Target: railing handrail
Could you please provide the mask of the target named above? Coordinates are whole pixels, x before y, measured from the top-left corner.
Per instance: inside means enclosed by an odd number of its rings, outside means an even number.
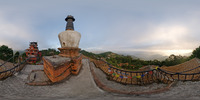
[[[114,80],[119,83],[128,84],[141,85],[148,84],[152,83],[156,81],[153,77],[155,77],[156,74],[157,76],[156,72],[153,71],[157,69],[158,68],[142,71],[130,71],[122,69],[117,68],[113,66],[111,66],[113,65],[101,59],[100,61],[102,61],[107,64],[108,69],[107,70],[109,71],[106,71],[99,66],[102,71],[104,71],[105,74],[109,75],[112,80]],[[169,82],[171,81],[166,81]]]
[[[196,67],[192,69],[180,72],[178,73],[182,73],[186,72],[199,68],[200,66],[199,66],[197,67]]]
[[[127,79],[127,75],[131,75],[131,76],[131,78],[133,74],[134,72],[136,76],[142,76],[137,78],[142,78],[142,80],[140,80],[141,83],[138,84],[144,84],[143,83],[143,78],[146,74],[150,74],[153,76],[151,77],[156,77],[156,79],[153,79],[154,81],[159,80],[164,82],[164,80],[166,80],[165,82],[168,82],[166,83],[173,81],[177,79],[177,80],[184,81],[188,81],[197,80],[197,79],[193,77],[196,75],[200,75],[200,72],[192,73],[183,73],[186,72],[191,71],[196,69],[200,67],[200,66],[187,70],[180,72],[173,72],[162,69],[158,67],[153,69],[142,71],[131,71],[123,69],[116,68],[116,67],[106,61],[102,59],[97,59],[106,63],[106,64],[108,68],[108,73],[107,71],[104,73],[108,74],[112,74],[110,75],[113,76],[112,72],[113,73],[119,73],[117,74],[119,76],[117,76],[115,76],[116,74],[114,74],[114,78],[115,77],[117,77],[117,80],[120,75],[120,78],[121,76],[123,77],[123,74],[124,72],[126,76]],[[187,79],[187,77],[189,74],[192,78]],[[183,80],[182,76],[186,77]],[[136,81],[137,85],[138,83],[137,83],[139,80],[136,80]],[[129,73],[126,75],[127,71]],[[177,76],[175,79],[174,76]],[[132,82],[132,77],[131,79],[131,82]],[[116,82],[120,82],[122,81],[118,81]],[[151,74],[150,71],[151,71],[152,71]],[[150,81],[149,81],[150,83],[152,82]],[[152,72],[154,73],[153,75]],[[135,83],[131,83],[132,84],[133,84]],[[119,74],[122,74],[122,75],[121,75]],[[199,78],[198,79],[199,81]]]
[[[18,55],[14,55],[16,56],[13,56],[7,60],[5,61],[4,62],[4,63],[0,65],[0,67],[4,65],[8,62],[13,58]]]
[[[16,68],[28,60],[30,58],[25,59],[23,62],[21,62],[12,68],[4,71],[1,71],[0,74],[3,73],[8,72]]]
[[[200,72],[194,73],[183,73],[181,72],[182,73],[178,72],[174,73],[176,72],[170,73],[169,72],[171,71],[167,71],[163,69],[158,68],[158,70],[159,70],[165,73],[172,75],[179,75],[177,74],[182,75],[187,75],[200,74]],[[199,66],[198,65],[198,67],[199,67]]]
[[[157,69],[165,73],[172,75],[179,75],[177,74],[182,75],[191,75],[200,74],[200,72],[194,73],[184,73],[182,72],[186,72],[199,68],[200,66],[196,67],[195,68],[180,72],[175,72],[167,71],[163,69],[159,68]],[[108,66],[114,69],[118,69],[116,70],[125,72],[136,73],[143,73],[155,70],[156,69],[152,69],[144,71],[130,71],[122,69],[117,68],[113,66],[111,66],[113,65],[109,63],[102,59],[99,59],[102,61],[108,64]]]

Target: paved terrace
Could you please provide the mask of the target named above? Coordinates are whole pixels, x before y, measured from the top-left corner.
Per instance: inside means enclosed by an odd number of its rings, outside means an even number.
[[[87,99],[88,100],[103,100],[101,99],[108,100],[112,99],[115,100],[157,100],[162,98],[163,100],[171,98],[172,99],[177,99],[178,98],[182,100],[185,99],[193,99],[199,100],[200,98],[200,82],[178,82],[174,87],[170,88],[170,90],[162,93],[147,95],[129,95],[112,93],[105,91],[102,90],[98,87],[96,85],[93,79],[90,68],[91,67],[93,68],[96,75],[99,80],[108,87],[111,88],[118,90],[131,91],[145,91],[152,90],[164,87],[166,85],[164,84],[158,84],[154,83],[150,85],[145,86],[131,85],[124,85],[111,81],[106,80],[106,76],[102,71],[97,68],[91,63],[87,59],[83,59],[83,65],[82,70],[81,70],[79,75],[75,76],[71,76],[67,81],[67,79],[59,83],[53,85],[47,86],[30,86],[26,84],[25,84],[27,80],[28,75],[32,70],[39,69],[43,69],[43,66],[28,65],[24,67],[24,68],[20,73],[16,73],[15,75],[8,78],[4,80],[0,81],[0,100],[9,99],[15,99],[13,100],[20,99],[46,99],[50,100],[55,99],[64,100],[68,99],[73,100]]]

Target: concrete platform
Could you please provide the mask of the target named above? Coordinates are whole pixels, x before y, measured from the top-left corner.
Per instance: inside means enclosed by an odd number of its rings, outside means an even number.
[[[25,84],[36,86],[40,86],[53,84],[50,80],[46,75],[43,70],[33,70],[29,75],[27,79],[29,81]]]
[[[28,78],[29,74],[34,70],[43,70],[43,65],[27,65],[19,72],[15,73],[15,76],[23,80],[23,82],[27,83],[28,81],[29,83]]]
[[[66,80],[63,80],[63,81],[56,84],[45,86],[30,86],[26,84],[25,83],[25,77],[27,80],[27,78],[29,74],[32,70],[40,70],[42,66],[37,66],[27,65],[21,72],[14,76],[10,77],[5,80],[0,82],[0,90],[1,88],[0,94],[0,98],[13,99],[21,99],[25,100],[30,99],[39,99],[37,100],[44,99],[49,99],[47,100],[57,99],[57,98],[62,100],[71,99],[78,99],[99,98],[103,96],[104,94],[104,92],[96,86],[96,85],[90,72],[89,63],[87,59],[83,59],[82,63],[83,63],[82,69],[79,74],[75,76],[71,76],[70,79]],[[0,100],[4,100],[2,99],[0,99]]]
[[[65,63],[69,63],[71,60],[71,58],[67,57],[57,56],[59,55],[56,55],[52,56],[44,56],[44,60],[45,58],[52,66],[52,67],[56,69],[57,68],[65,64]]]
[[[75,76],[71,76],[71,78],[67,80],[63,80],[61,83],[45,86],[30,86],[26,84],[24,80],[26,80],[29,74],[32,70],[42,70],[43,66],[40,66],[28,65],[19,73],[2,81],[0,81],[0,100],[162,100],[195,100],[199,100],[200,98],[200,94],[199,96],[200,90],[200,82],[178,82],[176,86],[175,86],[167,92],[150,95],[127,95],[111,93],[102,90],[97,87],[93,79],[89,66],[89,62],[87,59],[83,59],[82,62],[83,64],[82,69],[79,74],[80,75]],[[147,86],[133,86],[136,91],[139,90],[146,88],[150,88]],[[94,69],[96,72],[99,78],[104,77],[104,73],[103,76],[100,71],[102,70]],[[101,80],[108,86],[112,86],[113,83],[106,80]],[[115,84],[115,88],[117,86],[118,89],[122,88],[121,87],[125,88],[125,85]],[[127,86],[128,89],[132,86]],[[153,86],[157,86],[155,85],[150,85]]]

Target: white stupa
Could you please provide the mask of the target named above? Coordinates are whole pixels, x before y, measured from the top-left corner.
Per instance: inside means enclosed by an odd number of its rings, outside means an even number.
[[[62,52],[59,54],[60,56],[71,57],[78,56],[80,50],[79,48],[79,44],[81,36],[81,34],[79,32],[75,31],[74,30],[73,21],[75,21],[74,17],[70,15],[69,14],[65,20],[66,22],[67,20],[66,30],[60,33],[59,34],[58,36],[60,41],[61,47],[62,48],[57,48]]]

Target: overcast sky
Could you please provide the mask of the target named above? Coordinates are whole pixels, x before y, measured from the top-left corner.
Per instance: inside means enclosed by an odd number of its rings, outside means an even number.
[[[28,46],[30,41],[37,41],[39,45],[39,49],[54,48],[59,48],[60,46],[58,36],[59,33],[65,30],[66,23],[64,20],[67,15],[73,15],[76,20],[74,23],[75,31],[80,32],[82,36],[79,47],[86,50],[93,50],[100,51],[98,50],[113,51],[150,51],[164,54],[177,53],[187,53],[199,46],[200,40],[200,0],[0,0],[0,45],[7,45],[15,50],[25,50]]]

